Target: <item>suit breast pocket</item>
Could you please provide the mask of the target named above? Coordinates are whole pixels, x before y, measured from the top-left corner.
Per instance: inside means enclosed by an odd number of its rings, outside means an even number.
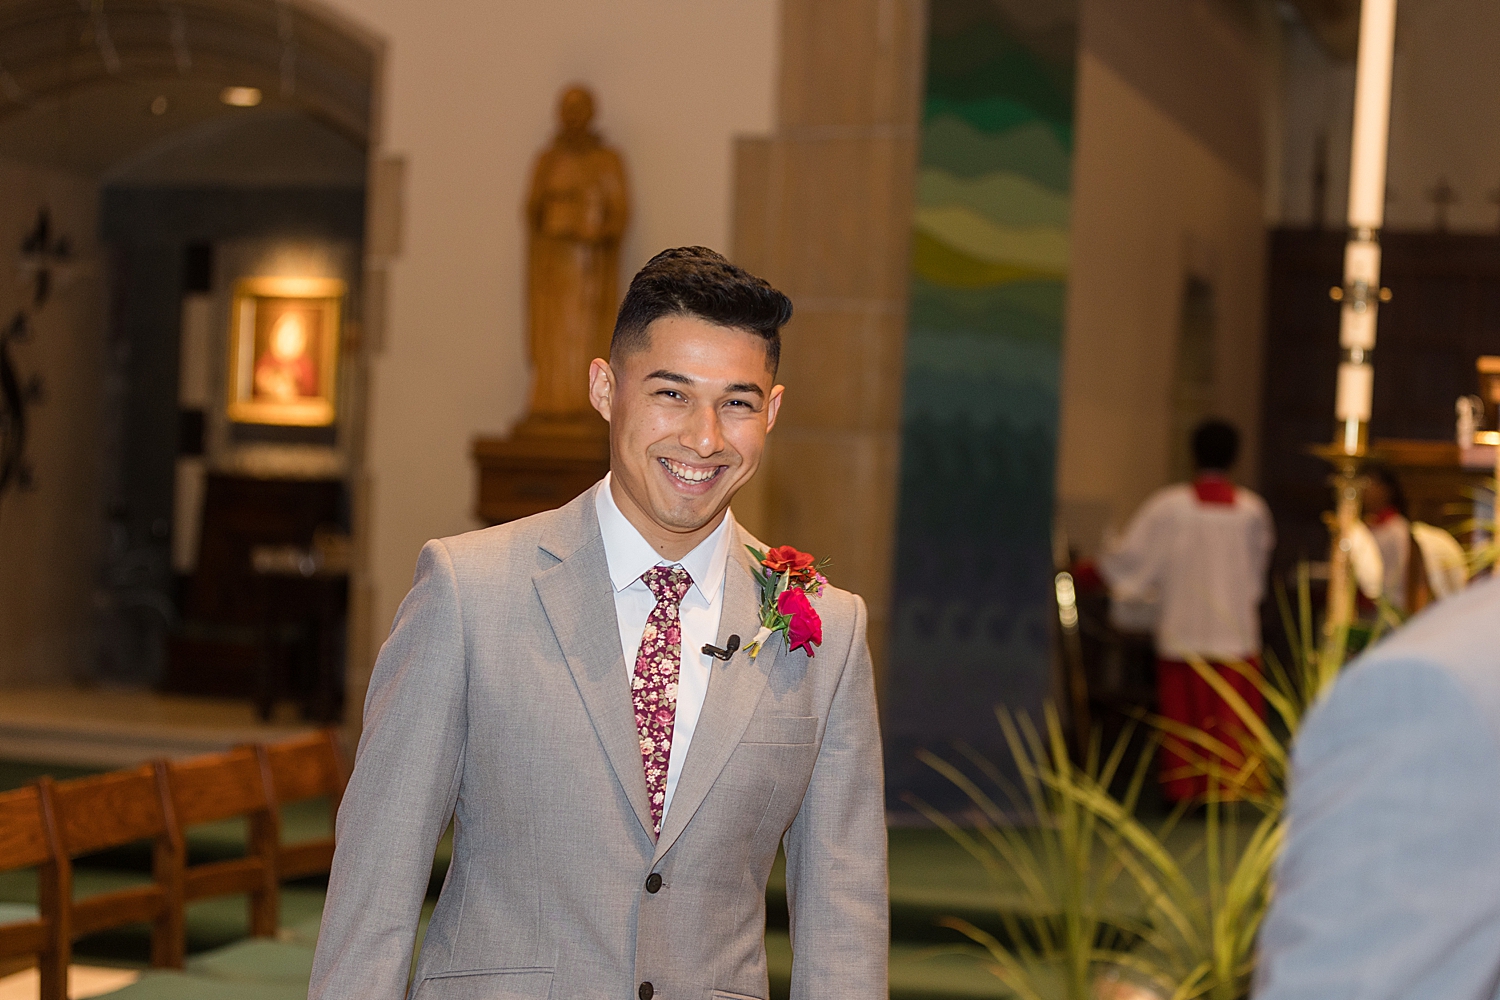
[[[430,975],[421,980],[412,1000],[548,1000],[554,969],[546,968],[499,968],[447,972]]]
[[[811,717],[766,715],[753,717],[740,740],[742,744],[800,745],[812,744],[816,741],[819,718],[815,716]]]

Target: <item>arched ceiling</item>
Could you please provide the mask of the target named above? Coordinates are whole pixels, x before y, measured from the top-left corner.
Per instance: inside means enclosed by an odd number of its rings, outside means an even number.
[[[0,0],[0,154],[96,174],[143,154],[176,133],[248,112],[223,105],[218,96],[225,85],[257,87],[265,96],[255,111],[301,112],[363,150],[369,140],[378,55],[373,44],[307,4],[253,0]]]

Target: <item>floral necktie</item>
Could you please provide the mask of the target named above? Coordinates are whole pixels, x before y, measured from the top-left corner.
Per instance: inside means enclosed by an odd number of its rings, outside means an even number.
[[[656,604],[648,617],[643,631],[632,682],[632,697],[655,833],[659,836],[664,810],[666,780],[672,742],[681,658],[680,603],[693,582],[690,576],[680,565],[652,567],[641,577],[656,598]]]

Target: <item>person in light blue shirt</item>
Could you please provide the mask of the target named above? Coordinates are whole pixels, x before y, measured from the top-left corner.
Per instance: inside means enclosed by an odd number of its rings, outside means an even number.
[[[1273,901],[1260,934],[1254,1000],[1492,1000],[1500,995],[1500,580],[1491,577],[1430,608],[1354,662],[1304,724],[1295,741],[1288,813],[1288,838],[1276,871]]]

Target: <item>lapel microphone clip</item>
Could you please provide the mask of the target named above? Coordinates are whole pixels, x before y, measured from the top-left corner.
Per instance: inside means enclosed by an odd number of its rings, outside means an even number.
[[[728,639],[725,647],[721,649],[711,644],[705,644],[702,648],[701,652],[723,661],[729,661],[740,646],[740,637],[736,634],[732,634]]]

